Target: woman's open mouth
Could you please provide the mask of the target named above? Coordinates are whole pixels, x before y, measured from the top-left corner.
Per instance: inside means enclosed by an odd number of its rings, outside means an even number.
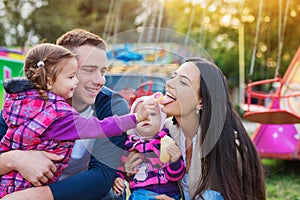
[[[175,97],[171,94],[167,92],[163,98],[160,102],[160,104],[165,105],[173,102],[176,101],[176,97]]]

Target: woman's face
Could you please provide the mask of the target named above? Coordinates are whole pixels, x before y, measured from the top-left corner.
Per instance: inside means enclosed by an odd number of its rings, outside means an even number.
[[[166,82],[166,97],[162,100],[161,104],[164,105],[164,110],[168,115],[177,116],[183,116],[197,113],[196,112],[196,108],[200,101],[199,91],[200,89],[200,72],[198,68],[191,62],[187,62],[182,64],[172,76],[172,78]]]

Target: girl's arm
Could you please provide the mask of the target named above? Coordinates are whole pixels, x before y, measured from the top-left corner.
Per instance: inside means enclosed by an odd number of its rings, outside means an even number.
[[[100,138],[116,136],[120,135],[124,132],[130,129],[135,128],[137,123],[136,118],[134,114],[129,114],[121,116],[115,116],[106,118],[100,121],[96,117],[88,118],[81,117],[78,113],[74,112],[69,112],[51,124],[41,137],[41,138],[45,139],[68,140],[84,139],[95,138]]]

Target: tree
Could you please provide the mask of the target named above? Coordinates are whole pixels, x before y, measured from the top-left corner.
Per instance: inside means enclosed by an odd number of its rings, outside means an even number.
[[[243,4],[237,0],[221,0],[201,1],[203,3],[195,3],[195,1],[168,0],[165,5],[168,15],[168,23],[173,25],[174,29],[180,32],[187,33],[190,20],[191,20],[192,10],[195,9],[191,28],[189,36],[201,43],[204,48],[212,57],[216,63],[223,71],[230,81],[230,86],[238,86],[238,25],[243,22],[245,29],[245,53],[246,75],[246,80],[249,80],[249,70],[253,48],[256,25],[258,13],[258,7],[261,0],[245,0]],[[258,52],[256,54],[254,80],[270,78],[274,78],[274,64],[276,65],[278,46],[278,16],[279,8],[278,1],[268,0],[264,0],[264,5],[259,42]],[[300,11],[297,5],[297,0],[291,0],[286,26],[280,72],[283,74],[292,58],[299,46],[299,39],[300,25],[298,21]],[[281,8],[283,14],[287,0],[282,0],[283,3]]]
[[[136,28],[135,19],[140,11],[141,0],[104,0],[100,1],[94,0],[83,0],[73,1],[71,4],[69,1],[51,0],[4,0],[2,7],[0,6],[4,14],[0,21],[0,31],[2,27],[10,31],[4,31],[2,37],[0,33],[0,38],[4,37],[6,38],[0,41],[9,41],[7,42],[2,42],[6,45],[14,45],[18,46],[31,45],[37,43],[41,40],[45,40],[49,42],[55,42],[58,36],[71,29],[76,28],[82,28],[93,32],[101,36],[103,34],[106,22],[116,27],[118,32],[134,28]],[[110,2],[115,2],[113,6],[112,14],[118,13],[118,18],[111,20],[107,20],[107,16],[109,9]],[[108,36],[114,34],[114,31],[108,32]]]
[[[55,42],[57,38],[65,32],[69,30],[78,26],[78,21],[80,17],[78,10],[78,8],[80,1],[74,1],[71,3],[67,1],[53,0],[43,0],[43,4],[40,8],[33,11],[28,18],[32,21],[31,27],[34,32],[40,40],[45,40],[49,42]]]
[[[1,22],[0,29],[4,29],[8,30],[3,32],[6,33],[2,36],[5,40],[2,40],[5,45],[14,46],[25,46],[26,42],[27,42],[29,37],[32,36],[32,32],[30,27],[31,23],[31,21],[27,18],[32,9],[36,9],[38,5],[35,0],[4,0],[2,3],[1,7],[2,14],[0,24]]]

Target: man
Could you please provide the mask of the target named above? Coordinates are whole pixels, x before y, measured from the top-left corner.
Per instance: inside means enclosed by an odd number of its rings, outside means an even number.
[[[45,186],[39,187],[35,187],[19,192],[14,193],[14,199],[20,199],[59,200],[71,200],[82,199],[87,200],[102,199],[109,191],[115,177],[115,170],[117,166],[125,140],[125,133],[121,136],[94,140],[79,140],[75,142],[69,166],[64,170],[61,181]],[[105,87],[105,79],[104,74],[106,70],[106,45],[102,39],[96,35],[81,29],[74,29],[64,34],[57,40],[57,44],[67,48],[76,54],[79,67],[77,76],[79,81],[72,99],[72,106],[83,116],[88,117],[95,115],[100,119],[113,115],[125,115],[129,110],[127,102],[118,94]],[[12,170],[17,170],[28,180],[36,186],[40,186],[53,176],[53,172],[56,170],[54,162],[60,159],[60,156],[44,152],[30,151],[26,152],[16,151],[4,153],[0,156],[0,174],[6,173]],[[1,116],[0,121],[0,135],[3,136],[7,128]]]

